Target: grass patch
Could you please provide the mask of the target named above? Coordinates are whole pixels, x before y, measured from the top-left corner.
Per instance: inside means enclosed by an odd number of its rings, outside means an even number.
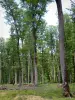
[[[62,89],[57,87],[57,84],[42,84],[44,85],[39,85],[38,87],[34,89],[22,90],[1,90],[0,93],[0,100],[75,100],[75,98],[64,98],[62,94]],[[75,91],[75,84],[70,84],[70,88],[72,93],[74,93]]]

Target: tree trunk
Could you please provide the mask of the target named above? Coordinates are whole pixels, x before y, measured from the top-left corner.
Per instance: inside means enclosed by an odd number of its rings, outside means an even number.
[[[37,36],[36,36],[36,29],[33,24],[33,45],[34,47],[33,47],[33,53],[35,54],[33,55],[33,65],[34,65],[34,77],[33,77],[34,85],[37,85],[38,76],[37,76],[37,48],[36,48],[36,40],[37,40]],[[34,24],[34,23],[33,23]]]
[[[22,65],[22,84],[24,84],[23,76],[24,72],[24,69]]]
[[[60,75],[61,72],[59,68],[58,75],[58,82],[61,83],[61,73]]]
[[[1,65],[0,67],[0,85],[1,83]]]
[[[18,65],[19,69],[18,67],[19,73],[19,88],[22,84],[22,76],[21,78],[22,74],[22,71],[20,58],[20,54],[19,41],[19,30],[18,32],[16,21],[14,17],[13,16],[15,28],[16,35],[17,39],[16,37],[17,41],[17,45],[16,43],[17,47],[17,55]]]
[[[31,83],[33,83],[33,59],[31,54],[30,55],[31,66]]]
[[[21,77],[22,75],[22,71],[20,58],[20,54],[19,43],[19,35],[17,30],[16,29],[17,37],[17,54],[18,60],[19,72],[19,86],[23,85],[22,84],[22,77]]]
[[[75,53],[74,51],[73,61],[74,73],[74,83],[75,81]]]
[[[21,87],[22,83],[22,75],[21,68],[19,68],[19,87]]]
[[[15,84],[17,84],[17,72],[15,68]]]
[[[29,78],[30,75],[30,51],[28,54],[28,85],[29,83],[30,78],[29,80],[30,76]]]
[[[37,64],[36,65],[35,56],[34,56],[34,85],[37,85]],[[35,55],[35,54],[34,54]]]
[[[60,53],[60,62],[62,75],[63,87],[64,96],[68,97],[71,96],[69,87],[68,82],[67,69],[66,65],[65,64],[65,54],[64,41],[64,23],[63,16],[62,7],[61,0],[56,0],[57,8],[58,12],[59,24],[59,33],[60,33],[59,37],[59,41]]]
[[[41,76],[42,80],[42,85],[44,82],[44,74],[43,63],[44,62],[43,59],[43,54],[44,56],[43,50],[43,46],[42,49],[42,67],[41,72],[42,70],[42,76],[41,74],[42,78]]]
[[[9,81],[8,83],[10,84],[10,73],[9,72],[9,77],[8,81]]]
[[[22,51],[22,64],[21,62],[22,70],[22,84],[24,84],[24,55]],[[24,39],[22,37],[21,41],[22,45],[22,49],[23,47],[23,45],[24,41],[23,43]]]

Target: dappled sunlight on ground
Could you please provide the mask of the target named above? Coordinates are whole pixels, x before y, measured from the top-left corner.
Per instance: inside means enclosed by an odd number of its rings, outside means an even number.
[[[40,96],[28,95],[27,96],[23,95],[23,96],[18,95],[13,99],[16,100],[48,100],[50,99],[45,99]]]

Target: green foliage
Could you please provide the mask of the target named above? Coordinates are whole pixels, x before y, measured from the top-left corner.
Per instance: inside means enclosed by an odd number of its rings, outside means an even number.
[[[75,74],[73,73],[74,71],[73,72],[74,68],[74,62],[73,64],[74,60],[73,61],[74,54],[74,43],[75,45],[74,40],[74,30],[73,26],[74,28],[73,24],[71,16],[70,16],[66,14],[65,14],[64,18],[65,24],[65,47],[66,53],[65,51],[66,57],[66,64],[68,69],[69,75],[69,81],[70,79],[70,75],[73,75]],[[71,81],[74,81],[72,77]],[[71,73],[72,73],[73,74],[71,74]],[[73,76],[73,77],[74,77],[75,76]]]
[[[0,55],[2,62],[1,60],[2,79],[2,83],[8,83],[9,77],[10,75],[10,81],[15,80],[15,70],[17,70],[17,75],[19,75],[19,66],[22,68],[20,69],[24,68],[24,72],[23,74],[24,78],[24,82],[27,82],[28,74],[28,67],[29,63],[28,56],[30,56],[29,78],[30,83],[31,81],[31,68],[34,72],[33,66],[34,67],[33,63],[34,57],[34,49],[36,48],[37,53],[36,56],[37,60],[38,78],[38,83],[54,82],[58,82],[58,78],[59,76],[58,74],[60,70],[59,57],[59,43],[57,27],[55,26],[47,26],[46,22],[43,19],[43,17],[46,11],[46,8],[47,4],[52,2],[52,0],[20,0],[21,4],[16,4],[18,3],[14,0],[1,0],[0,3],[5,10],[6,12],[6,18],[8,22],[11,26],[10,32],[11,32],[10,38],[8,40],[4,41],[4,39],[0,39]],[[68,68],[69,74],[69,82],[71,77],[72,77],[71,81],[74,82],[74,64],[73,60],[75,48],[75,23],[74,19],[75,9],[73,5],[72,7],[72,17],[66,14],[64,15],[65,27],[64,25],[65,33],[65,47],[66,53],[65,51],[66,59],[65,57],[66,64]],[[34,45],[35,43],[35,47]],[[18,76],[17,78],[19,78]],[[18,82],[18,79],[17,80]]]

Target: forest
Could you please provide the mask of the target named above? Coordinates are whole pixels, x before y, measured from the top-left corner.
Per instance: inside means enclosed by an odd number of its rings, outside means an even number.
[[[69,98],[73,97],[72,100],[74,100],[75,98],[75,1],[71,0],[71,9],[67,9],[69,13],[64,13],[62,9],[62,4],[61,0],[10,0],[0,0],[0,5],[4,8],[6,13],[5,17],[7,21],[11,28],[10,29],[10,36],[11,37],[6,40],[4,38],[0,37],[0,88],[0,96],[4,90],[6,91],[3,98],[3,96],[0,97],[1,98],[0,100],[64,100],[69,100]],[[56,26],[51,25],[47,25],[46,21],[43,18],[44,14],[47,12],[46,8],[48,4],[53,3],[51,2],[56,2],[57,9],[58,25]],[[16,97],[17,94],[24,95],[24,94],[40,96],[50,98],[48,99],[39,98],[37,99],[25,99],[29,97],[26,97],[20,98],[23,96],[18,97],[18,99],[13,99],[11,98]],[[53,94],[57,94],[58,95],[60,94],[57,99],[54,99],[57,97]],[[63,98],[65,97],[70,97],[67,99]],[[49,92],[50,92],[53,91],[51,95]],[[8,94],[7,98],[5,94]],[[14,89],[16,91],[11,91]],[[9,90],[8,93],[7,92],[6,90]],[[63,93],[61,92],[63,89]],[[46,91],[47,88],[47,93]],[[53,90],[52,89],[53,86]]]

